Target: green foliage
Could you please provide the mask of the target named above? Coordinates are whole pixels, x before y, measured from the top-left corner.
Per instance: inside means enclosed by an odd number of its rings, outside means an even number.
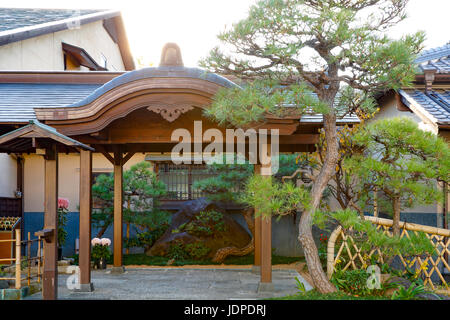
[[[108,247],[110,246],[97,244],[92,247],[91,259],[95,261],[101,259],[99,258],[103,258],[108,259],[111,255],[110,248]]]
[[[367,285],[367,280],[370,275],[364,270],[356,270],[344,271],[338,270],[332,275],[331,282],[335,285],[338,290],[354,295],[358,295],[363,296],[371,294],[373,290],[370,290]]]
[[[177,228],[172,230],[172,233],[186,232],[192,235],[202,237],[206,237],[213,236],[217,232],[221,232],[225,231],[225,224],[223,220],[223,213],[213,210],[207,211],[202,211],[197,214],[193,220],[187,223],[182,224]]]
[[[185,249],[184,243],[180,240],[176,240],[172,242],[171,242],[168,248],[167,257],[171,259],[178,260],[183,260],[188,259],[189,254],[188,253]]]
[[[376,228],[369,220],[362,220],[360,216],[354,211],[348,209],[329,213],[317,212],[314,216],[314,223],[319,222],[319,227],[326,228],[324,221],[332,222],[334,221],[340,224],[347,234],[351,235],[356,244],[361,250],[361,256],[375,248],[379,248],[385,258],[389,258],[401,254],[403,257],[425,255],[431,255],[435,253],[435,249],[433,245],[423,232],[416,233],[412,232],[409,233],[409,238],[397,236],[389,236]],[[353,243],[348,239],[350,247]],[[370,261],[371,264],[376,261]]]
[[[277,174],[276,172],[275,178],[279,181],[281,181],[282,177],[286,176],[290,176],[298,169],[303,167],[307,165],[309,165],[309,163],[306,157],[302,157],[302,154],[280,154],[279,157],[279,168]]]
[[[267,114],[281,115],[295,111],[302,114],[307,107],[321,114],[335,113],[335,107],[341,115],[358,109],[373,113],[374,104],[373,92],[391,88],[396,89],[409,85],[414,78],[415,71],[412,66],[415,56],[423,48],[424,34],[419,32],[394,41],[386,36],[388,29],[404,19],[404,12],[407,0],[392,1],[388,0],[330,1],[294,0],[262,0],[251,6],[248,16],[217,36],[223,44],[223,49],[216,47],[199,64],[213,72],[233,75],[249,83],[244,83],[241,88],[232,88],[221,92],[216,96],[212,107],[205,112],[220,122],[241,125],[261,120]],[[333,99],[340,90],[341,102],[333,107]],[[279,108],[286,104],[290,108]]]
[[[305,285],[296,277],[295,279],[297,288],[299,293],[305,293],[306,291]]]
[[[113,223],[113,210],[114,206],[113,202],[114,188],[114,177],[112,173],[107,174],[102,174],[97,177],[95,182],[92,187],[92,196],[95,203],[100,203],[100,208],[94,208],[91,215],[92,227],[105,230]]]
[[[416,122],[408,118],[395,118],[375,121],[359,129],[353,137],[353,141],[361,148],[362,152],[351,156],[344,160],[344,167],[359,178],[358,188],[361,195],[361,205],[365,204],[375,188],[390,202],[379,201],[383,211],[400,214],[399,210],[421,204],[426,205],[433,204],[442,200],[442,195],[437,188],[437,180],[448,181],[450,165],[450,149],[444,140],[433,133],[420,130]]]
[[[398,284],[398,289],[395,291],[391,297],[392,300],[417,300],[421,299],[418,296],[425,293],[434,294],[426,289],[421,279],[416,279],[416,280],[412,282],[408,289],[403,286]],[[436,297],[438,297],[437,294]]]
[[[207,247],[204,243],[199,241],[194,243],[186,244],[186,250],[189,255],[190,258],[197,260],[201,260],[205,258],[211,250],[211,249]]]
[[[243,193],[240,198],[241,202],[255,208],[257,214],[265,217],[269,217],[273,215],[280,217],[291,213],[297,209],[301,205],[305,208],[309,207],[310,193],[301,187],[297,187],[291,182],[282,183],[276,182],[272,176],[253,175],[247,182]]]
[[[221,162],[217,161],[212,162],[207,165],[208,172],[215,176],[194,182],[194,188],[201,192],[206,193],[208,198],[213,201],[235,202],[239,191],[243,186],[248,177],[253,173],[253,165],[250,165],[247,160],[242,164],[237,161],[237,157],[234,155],[233,163],[227,164],[225,160],[225,154],[221,160]]]
[[[124,221],[133,225],[136,229],[136,237],[130,239],[125,241],[125,247],[135,247],[133,246],[148,248],[163,234],[170,224],[171,217],[170,213],[159,210],[159,198],[166,194],[166,187],[164,183],[158,180],[156,174],[151,171],[149,162],[142,162],[132,166],[129,170],[125,171],[123,177],[124,195],[127,205],[123,210]],[[105,230],[113,221],[113,193],[114,179],[112,174],[104,174],[97,177],[96,182],[93,186],[93,198],[101,201],[103,205],[100,209],[95,209],[92,215],[94,226]]]
[[[168,249],[167,257],[171,259],[178,260],[186,260],[190,259],[197,260],[202,260],[206,258],[211,249],[206,246],[203,242],[199,241],[192,243],[185,244],[182,240],[176,240],[171,242]]]

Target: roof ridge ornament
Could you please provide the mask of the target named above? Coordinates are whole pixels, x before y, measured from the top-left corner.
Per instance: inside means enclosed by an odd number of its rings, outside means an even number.
[[[160,63],[159,67],[168,66],[178,66],[183,67],[184,65],[182,60],[181,51],[179,47],[176,43],[166,43],[163,48],[162,50]]]

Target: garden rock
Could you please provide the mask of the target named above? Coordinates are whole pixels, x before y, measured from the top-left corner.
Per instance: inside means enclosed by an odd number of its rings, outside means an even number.
[[[172,217],[171,225],[166,231],[154,244],[150,249],[145,252],[150,256],[166,256],[171,245],[176,242],[186,244],[201,242],[210,249],[208,257],[213,257],[217,250],[222,248],[231,246],[240,248],[245,246],[250,242],[251,237],[247,231],[238,223],[234,219],[227,215],[220,205],[205,198],[201,198],[193,200],[186,201],[178,211]],[[223,213],[224,231],[217,231],[213,234],[209,236],[201,236],[189,234],[188,232],[171,232],[177,230],[183,225],[193,221],[200,212],[214,210]]]

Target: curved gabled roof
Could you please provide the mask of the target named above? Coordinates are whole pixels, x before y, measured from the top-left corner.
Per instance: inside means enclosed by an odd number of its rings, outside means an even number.
[[[133,71],[127,72],[113,79],[97,89],[88,96],[80,101],[66,107],[79,107],[90,103],[112,89],[131,82],[144,79],[153,78],[188,78],[204,80],[217,84],[221,86],[230,88],[238,85],[223,77],[213,73],[211,73],[199,68],[191,68],[180,66],[162,66],[155,68],[153,67],[149,68],[145,68]]]

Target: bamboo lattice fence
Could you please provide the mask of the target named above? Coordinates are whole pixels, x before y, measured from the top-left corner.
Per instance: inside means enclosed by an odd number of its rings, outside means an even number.
[[[21,241],[21,229],[15,229],[15,239],[0,240],[0,243],[10,242],[15,244],[15,258],[11,259],[14,261],[13,265],[15,272],[14,276],[6,277],[0,277],[0,280],[15,280],[15,289],[20,289],[22,286],[22,281],[26,281],[28,286],[29,286],[34,278],[39,284],[42,278],[43,264],[43,239],[40,237],[32,240],[29,231],[27,235],[27,240]],[[31,255],[31,244],[37,242],[38,247],[37,256],[33,257]],[[25,247],[26,254],[22,256],[22,246]],[[0,264],[5,261],[12,261],[9,259],[0,259]],[[25,277],[22,278],[23,266],[25,270]],[[32,267],[33,262],[37,267]],[[26,262],[24,266],[22,262]]]
[[[410,223],[404,222],[400,222],[401,236],[410,238],[410,232],[424,232],[433,245],[436,249],[436,254],[423,257],[415,257],[409,260],[400,255],[398,256],[404,267],[413,268],[418,276],[424,277],[424,284],[429,286],[434,290],[436,287],[431,278],[435,273],[441,281],[446,290],[450,290],[449,285],[446,281],[439,267],[439,263],[448,270],[450,270],[448,258],[450,254],[450,230]],[[382,263],[384,263],[382,252],[377,248],[365,253],[357,244],[350,234],[346,234],[342,227],[338,226],[331,234],[328,242],[327,253],[327,275],[330,278],[344,255],[346,255],[347,260],[341,270],[354,269],[358,269],[367,265],[373,254],[377,254]],[[392,235],[391,228],[393,224],[393,220],[367,216],[365,218],[377,226],[378,230],[382,229],[385,234]],[[335,248],[338,248],[337,253],[335,253]]]

